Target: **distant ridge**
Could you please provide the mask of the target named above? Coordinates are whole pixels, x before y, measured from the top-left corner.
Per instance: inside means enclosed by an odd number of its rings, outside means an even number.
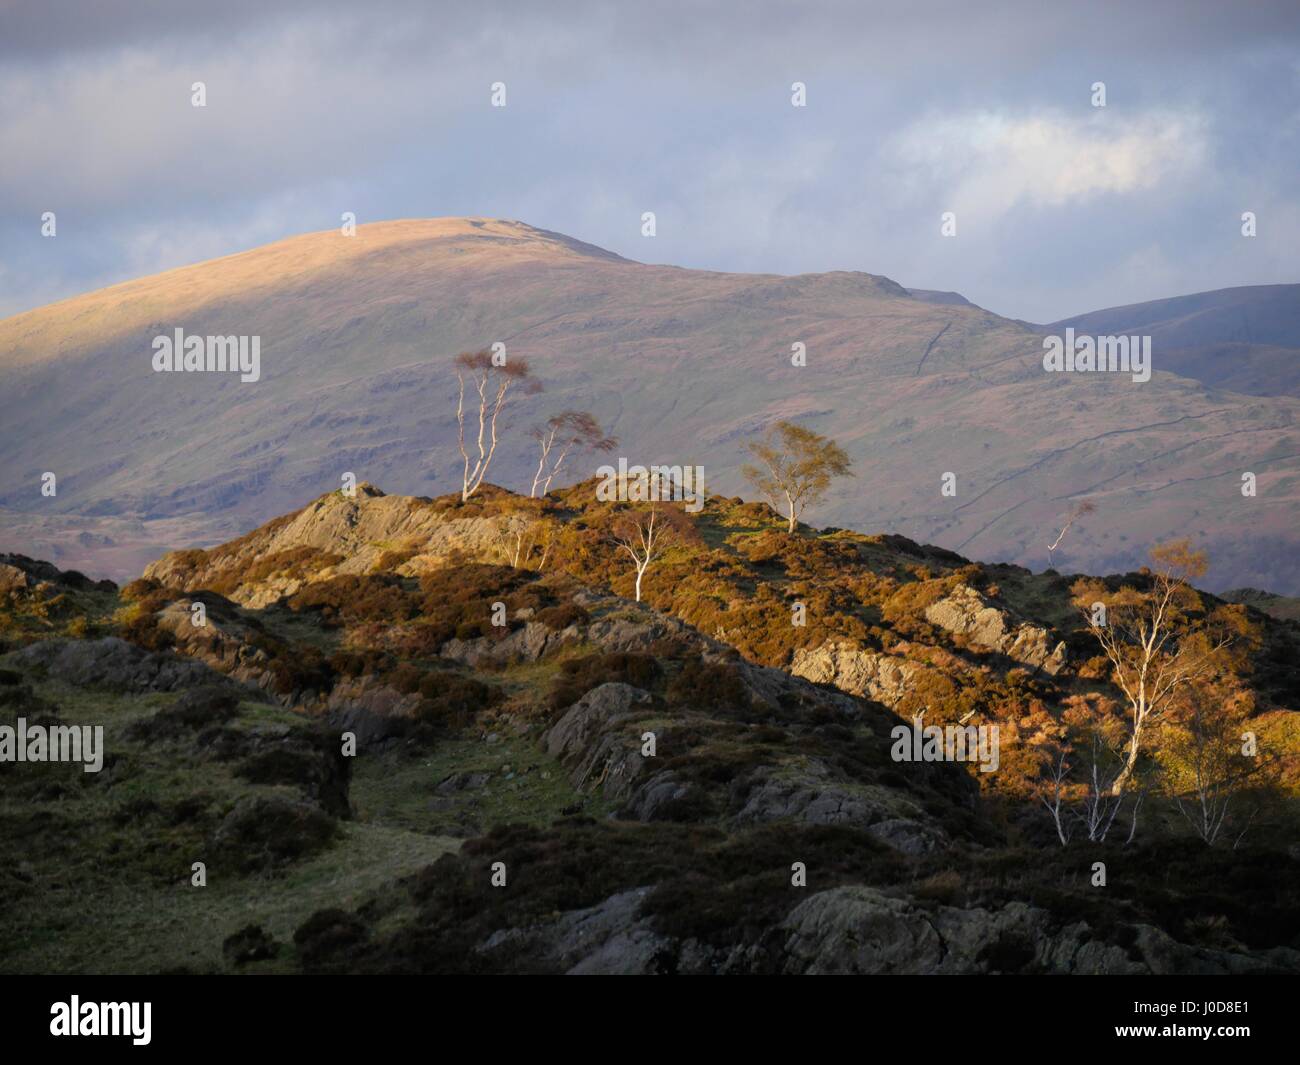
[[[1258,396],[1300,395],[1300,284],[1278,284],[1230,288],[1093,311],[1036,328],[1052,334],[1072,326],[1076,332],[1097,335],[1152,335],[1157,367],[1224,389]]]

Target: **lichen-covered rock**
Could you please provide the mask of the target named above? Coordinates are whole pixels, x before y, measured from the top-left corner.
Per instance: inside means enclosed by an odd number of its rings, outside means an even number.
[[[952,634],[964,636],[975,644],[1001,653],[1024,665],[1056,674],[1064,666],[1066,649],[1063,641],[1052,641],[1050,633],[1045,628],[1015,619],[1007,612],[996,607],[973,588],[964,584],[958,586],[946,597],[928,606],[924,613],[928,622]]]
[[[848,642],[829,641],[816,648],[796,650],[789,669],[792,674],[816,683],[830,684],[844,691],[871,698],[890,707],[897,706],[906,694],[913,680],[923,669],[920,665],[901,658],[868,651]]]

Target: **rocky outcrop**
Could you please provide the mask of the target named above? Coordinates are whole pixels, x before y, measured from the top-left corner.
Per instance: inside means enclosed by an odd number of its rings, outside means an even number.
[[[608,682],[590,691],[574,704],[546,734],[543,741],[547,753],[556,758],[568,769],[573,786],[580,790],[599,787],[607,798],[617,801],[625,799],[644,770],[645,760],[641,755],[640,731],[631,727],[634,722],[645,715],[652,697],[641,689],[619,682]]]
[[[73,685],[99,688],[118,693],[137,693],[161,691],[178,691],[205,685],[229,687],[243,698],[256,700],[264,698],[261,694],[222,675],[201,662],[168,652],[151,652],[115,637],[93,640],[57,639],[41,641],[14,653],[20,663],[41,667],[49,674]]]
[[[782,923],[784,972],[807,974],[953,974],[1026,972],[1093,974],[1234,973],[1300,971],[1300,952],[1278,948],[1260,957],[1179,944],[1151,925],[1137,925],[1135,943],[1127,949],[1098,939],[1085,921],[1056,928],[1049,912],[1017,901],[992,909],[940,906],[931,910],[871,887],[854,885],[816,893],[797,906]]]
[[[976,645],[999,652],[1027,667],[1057,674],[1066,664],[1066,644],[1062,641],[1053,641],[1047,628],[1019,621],[995,607],[969,586],[961,585],[948,596],[926,608],[925,617],[931,624],[955,635],[962,635]],[[928,667],[908,659],[867,650],[849,642],[831,640],[815,648],[795,650],[789,672],[814,682],[830,684],[847,692],[867,697],[895,709]]]
[[[813,760],[786,766],[759,768],[750,778],[744,805],[731,821],[737,825],[786,820],[815,825],[850,825],[862,828],[893,849],[915,855],[945,849],[951,842],[943,828],[902,790],[848,780],[821,761]]]
[[[580,603],[589,603],[595,598],[595,603],[618,609],[615,614],[596,619],[587,628],[587,638],[607,652],[651,652],[657,642],[677,638],[697,643],[701,650],[720,649],[724,646],[708,640],[689,626],[675,619],[648,608],[633,605],[614,597],[588,597]]]
[[[800,649],[795,652],[790,667],[790,673],[816,683],[830,684],[844,691],[871,698],[887,706],[896,707],[907,692],[912,681],[925,667],[908,660],[865,650],[849,642],[829,641],[814,649]]]
[[[924,613],[926,620],[951,634],[963,636],[976,645],[996,651],[1026,666],[1055,674],[1064,667],[1066,659],[1066,644],[1062,641],[1053,641],[1048,629],[1026,622],[1017,621],[1009,612],[997,608],[972,587],[963,584],[958,586],[946,597],[928,606]]]
[[[177,651],[241,682],[269,691],[272,679],[268,669],[270,659],[267,653],[254,645],[253,640],[257,633],[253,627],[241,621],[234,612],[206,606],[203,625],[194,625],[193,600],[182,598],[167,605],[155,615],[157,627],[171,634]]]
[[[478,668],[486,665],[501,666],[537,661],[548,653],[553,653],[564,646],[578,642],[582,636],[581,630],[575,625],[556,631],[539,622],[530,621],[501,639],[482,637],[469,640],[453,639],[444,644],[440,652],[440,656],[473,668]]]
[[[803,974],[916,974],[1014,972],[1040,967],[1051,942],[1043,933],[1045,913],[1017,902],[998,910],[942,908],[931,911],[872,887],[854,885],[816,893],[795,907],[783,922],[783,972]],[[1109,947],[1089,959],[1091,972],[1144,972],[1141,966],[1129,960],[1121,948]]]
[[[649,920],[639,916],[642,904],[652,888],[641,887],[613,895],[595,906],[562,914],[554,922],[498,931],[477,947],[475,952],[486,959],[508,958],[512,968],[525,971],[563,972],[574,975],[653,975],[667,972],[666,963],[674,954],[672,941],[652,930]]]
[[[171,552],[145,568],[144,576],[176,590],[203,588],[218,578],[241,574],[257,562],[282,553],[312,549],[341,559],[309,576],[314,580],[340,574],[367,574],[384,555],[398,548],[408,557],[393,570],[400,575],[416,575],[443,566],[449,557],[463,555],[495,562],[506,561],[505,541],[528,520],[523,514],[507,514],[457,518],[419,498],[389,495],[363,482],[352,498],[337,491],[321,497],[300,511],[208,553]],[[300,589],[304,579],[269,574],[254,583],[240,585],[229,596],[242,605],[258,609]]]
[[[796,975],[913,975],[1026,973],[1047,974],[1162,974],[1178,972],[1205,974],[1283,973],[1300,971],[1300,952],[1281,947],[1256,956],[1180,944],[1150,925],[1137,925],[1131,946],[1124,947],[1098,937],[1085,921],[1059,926],[1048,911],[1016,901],[994,908],[930,906],[862,884],[816,892],[797,904],[761,941],[718,946],[664,935],[643,911],[653,888],[645,886],[615,894],[593,906],[563,913],[529,926],[497,930],[474,949],[480,957],[508,971],[619,974],[714,974],[777,973]]]

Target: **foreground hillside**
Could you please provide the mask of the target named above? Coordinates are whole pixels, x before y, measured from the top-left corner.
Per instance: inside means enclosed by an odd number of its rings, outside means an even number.
[[[1255,633],[1235,668],[1263,747],[1276,755],[1271,787],[1241,796],[1252,817],[1236,845],[1205,846],[1155,788],[1132,831],[1060,847],[1034,791],[1037,743],[1070,706],[1103,706],[1113,693],[1071,602],[1073,579],[981,564],[909,540],[803,527],[790,536],[766,506],[713,499],[645,582],[646,603],[630,602],[632,576],[605,535],[620,506],[594,503],[590,483],[533,501],[491,488],[470,501],[335,492],[219,548],[171,553],[123,589],[18,556],[2,559],[1,722],[103,723],[108,740],[101,773],[66,765],[7,765],[0,815],[6,897],[0,966],[9,971],[1051,972],[1300,971],[1294,834],[1298,626],[1205,596],[1203,609],[1231,611]],[[890,730],[922,709],[928,721],[1000,726],[999,766],[896,759]],[[204,862],[208,886],[192,886],[192,863]]]
[[[779,419],[796,420],[838,440],[870,481],[833,488],[825,520],[858,528],[887,529],[968,554],[1041,568],[1063,516],[1084,497],[1097,506],[1066,547],[1071,567],[1093,573],[1133,569],[1150,542],[1189,533],[1212,551],[1208,588],[1249,586],[1289,595],[1300,592],[1297,543],[1297,399],[1279,385],[1269,396],[1238,394],[1232,376],[1204,383],[1156,344],[1152,380],[1136,385],[1124,374],[1044,374],[1040,334],[979,308],[865,273],[837,272],[796,276],[730,274],[633,262],[567,237],[512,221],[455,218],[374,223],[347,237],[329,230],[113,287],[0,321],[0,439],[10,476],[0,487],[5,537],[0,547],[127,580],[168,546],[218,543],[286,511],[347,472],[399,492],[436,495],[456,488],[453,354],[500,342],[531,363],[547,391],[519,399],[492,475],[509,486],[525,486],[537,461],[523,427],[566,409],[589,410],[642,461],[702,464],[713,492],[736,492],[745,441]],[[260,378],[249,384],[222,374],[152,372],[152,342],[180,328],[189,336],[260,336]],[[1241,473],[1257,475],[1258,495],[1241,496]],[[57,496],[41,495],[43,474],[58,475]],[[955,474],[956,496],[940,494],[941,477]],[[793,346],[803,345],[807,365],[792,365]]]

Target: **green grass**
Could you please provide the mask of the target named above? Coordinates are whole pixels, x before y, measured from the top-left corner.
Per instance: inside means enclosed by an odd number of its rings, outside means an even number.
[[[254,970],[292,968],[292,931],[316,910],[327,907],[354,908],[387,883],[425,867],[461,844],[439,833],[437,819],[419,816],[422,776],[417,773],[397,774],[378,790],[365,786],[387,772],[371,755],[356,759],[358,819],[341,823],[340,838],[331,847],[272,876],[225,875],[207,853],[211,827],[241,797],[252,794],[298,796],[295,788],[251,785],[233,775],[234,765],[203,757],[190,740],[145,744],[127,739],[127,727],[173,702],[174,695],[118,696],[72,688],[55,680],[33,684],[40,696],[58,705],[63,723],[105,726],[105,751],[115,761],[94,775],[68,764],[6,764],[0,799],[0,887],[6,900],[0,918],[0,972],[153,972],[185,967],[205,971],[225,969],[220,947],[227,936],[249,924],[259,924],[281,944],[279,956],[252,966]],[[253,731],[306,726],[303,717],[278,706],[245,702],[232,727]],[[519,798],[550,809],[557,786],[525,791]],[[208,886],[191,886],[191,862],[207,862]],[[172,812],[192,803],[195,814],[173,821]],[[3,711],[6,723],[26,711]],[[490,809],[506,808],[505,794]],[[403,799],[404,785],[417,793]]]
[[[564,769],[542,751],[534,739],[498,733],[499,741],[491,744],[476,738],[447,740],[423,757],[396,752],[360,758],[354,768],[351,795],[359,823],[380,823],[416,832],[461,836],[478,834],[497,824],[524,824],[545,827],[563,815],[563,811],[579,805],[586,816],[601,817],[609,813],[608,804],[598,796],[580,795],[572,786]],[[438,785],[454,774],[488,777],[480,786],[439,792]]]
[[[373,824],[344,825],[342,841],[328,851],[295,866],[282,876],[224,879],[210,874],[207,888],[192,887],[187,878],[166,886],[146,886],[129,880],[101,877],[86,869],[64,875],[62,884],[44,885],[40,897],[17,904],[6,914],[0,972],[141,973],[187,968],[199,971],[226,971],[221,945],[227,936],[250,924],[258,924],[278,942],[277,957],[245,967],[250,971],[293,971],[292,932],[314,911],[328,907],[355,908],[392,879],[413,873],[460,846],[457,840]]]

